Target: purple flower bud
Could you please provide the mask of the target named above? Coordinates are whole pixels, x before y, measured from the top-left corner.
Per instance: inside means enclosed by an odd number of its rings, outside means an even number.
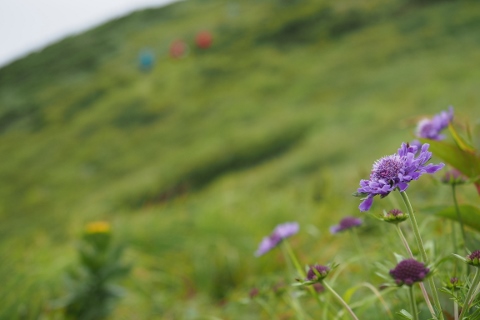
[[[441,180],[443,183],[453,185],[458,185],[463,184],[467,182],[468,178],[459,171],[460,170],[454,169],[450,169],[452,170],[447,171]]]
[[[316,264],[317,265],[310,266],[309,271],[308,269],[306,280],[311,281],[317,281],[317,282],[321,281],[327,276],[330,271],[329,267]]]
[[[409,215],[405,213],[398,209],[393,209],[384,215],[383,220],[387,222],[396,224],[405,221],[407,218],[408,220]]]
[[[480,250],[475,250],[475,251],[468,255],[467,254],[466,261],[467,259],[467,264],[478,267],[480,267]]]
[[[405,284],[408,286],[412,286],[416,282],[421,282],[427,275],[430,271],[430,269],[426,268],[424,264],[414,259],[407,259],[400,262],[394,269],[390,270],[390,274],[395,281],[399,286]]]

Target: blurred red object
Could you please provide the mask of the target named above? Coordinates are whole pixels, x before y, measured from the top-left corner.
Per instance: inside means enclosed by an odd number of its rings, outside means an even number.
[[[206,49],[210,47],[212,43],[213,39],[212,34],[209,32],[207,31],[203,31],[198,33],[195,40],[197,47],[198,47],[202,49]]]
[[[187,53],[188,51],[188,47],[186,43],[184,41],[180,40],[176,40],[172,42],[170,48],[170,56],[173,58],[180,58],[184,57]]]

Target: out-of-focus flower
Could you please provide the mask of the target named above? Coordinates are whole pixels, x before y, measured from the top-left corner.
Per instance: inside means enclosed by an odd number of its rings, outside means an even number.
[[[433,140],[442,140],[446,137],[444,135],[440,134],[442,130],[446,128],[453,119],[454,114],[452,105],[450,106],[448,111],[443,111],[436,115],[431,119],[426,118],[419,121],[417,125],[416,132],[416,136],[420,138],[428,139]]]
[[[197,34],[195,40],[197,47],[201,49],[206,49],[210,47],[213,41],[213,38],[211,33],[207,31],[202,31]]]
[[[257,257],[262,255],[266,253],[276,247],[282,240],[291,236],[298,233],[299,227],[298,223],[294,222],[289,222],[278,225],[270,235],[266,237],[264,237],[260,244],[258,249],[255,254]]]
[[[307,281],[318,282],[322,281],[328,274],[330,272],[330,268],[328,266],[324,266],[316,264],[311,266],[310,267],[307,273],[306,279]]]
[[[459,171],[457,169],[453,168],[453,169],[447,171],[443,177],[441,179],[442,182],[446,184],[455,185],[459,185],[464,184],[467,182],[468,178]]]
[[[369,210],[373,202],[373,198],[378,194],[382,198],[386,196],[397,188],[401,192],[405,191],[412,180],[418,180],[420,176],[426,173],[432,174],[444,167],[444,163],[436,164],[425,164],[432,158],[432,153],[428,151],[429,144],[424,143],[419,151],[416,146],[411,146],[403,142],[396,154],[386,156],[376,161],[373,165],[369,180],[360,180],[360,187],[354,195],[364,198],[359,207],[360,211],[365,211]]]
[[[348,216],[344,218],[343,218],[338,225],[331,226],[329,231],[333,234],[356,227],[360,226],[362,223],[362,219],[354,217]]]
[[[257,288],[252,288],[249,293],[249,297],[252,299],[253,299],[257,296],[258,296],[259,293],[259,289]]]
[[[397,284],[397,285],[402,286],[404,283],[408,286],[412,286],[416,282],[421,282],[427,275],[431,271],[424,264],[414,259],[406,259],[397,264],[397,265],[394,269],[390,270],[390,274]]]
[[[100,233],[110,233],[111,229],[111,227],[109,223],[104,221],[96,221],[98,222],[94,222],[87,224],[85,231],[89,234]]]

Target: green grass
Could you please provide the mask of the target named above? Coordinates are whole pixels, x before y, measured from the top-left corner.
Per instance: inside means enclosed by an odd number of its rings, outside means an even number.
[[[269,318],[255,305],[241,303],[252,287],[292,281],[286,278],[280,250],[257,259],[252,256],[260,240],[279,222],[299,220],[302,232],[291,241],[304,264],[346,260],[355,249],[348,247],[349,237],[331,238],[327,228],[345,215],[358,215],[358,199],[351,197],[361,178],[367,177],[374,159],[394,152],[402,141],[412,141],[415,122],[423,115],[430,115],[454,105],[458,122],[479,119],[480,76],[473,64],[480,58],[478,38],[480,5],[467,1],[447,1],[427,4],[410,1],[331,2],[263,1],[222,2],[213,1],[185,1],[163,8],[140,11],[77,36],[71,37],[0,69],[0,152],[5,156],[0,165],[0,254],[2,261],[0,276],[5,279],[0,292],[0,319],[35,319],[40,312],[47,318],[46,301],[62,295],[62,271],[75,261],[74,242],[86,222],[102,218],[112,222],[117,240],[128,244],[127,260],[135,266],[130,277],[122,283],[129,293],[119,304],[113,319],[200,319],[215,316],[225,319]],[[434,182],[426,179],[413,186],[411,196],[415,202],[448,203],[448,190],[433,191]],[[148,47],[157,55],[155,69],[147,74],[137,70],[137,57],[141,49]],[[192,46],[188,57],[176,61],[168,57],[169,42],[182,37]],[[352,261],[335,281],[341,291],[362,280],[354,272],[360,266]],[[204,52],[192,47],[195,33],[206,28],[215,34],[212,48]],[[366,219],[373,233],[365,233],[367,248],[383,248],[371,234],[381,236],[382,227]],[[277,309],[288,318],[293,310],[281,302]],[[375,204],[375,211],[390,206],[387,198]],[[375,253],[369,258],[394,260],[392,255]],[[306,308],[315,314],[316,306],[305,300]],[[469,192],[461,200],[469,202]]]

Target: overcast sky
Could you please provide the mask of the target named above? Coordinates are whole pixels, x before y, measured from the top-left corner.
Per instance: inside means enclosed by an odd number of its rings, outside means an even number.
[[[83,0],[79,1],[71,0],[0,0],[0,66],[7,64],[12,61],[33,51],[40,49],[69,35],[84,31],[116,17],[122,16],[132,11],[143,8],[161,6],[177,0]]]

